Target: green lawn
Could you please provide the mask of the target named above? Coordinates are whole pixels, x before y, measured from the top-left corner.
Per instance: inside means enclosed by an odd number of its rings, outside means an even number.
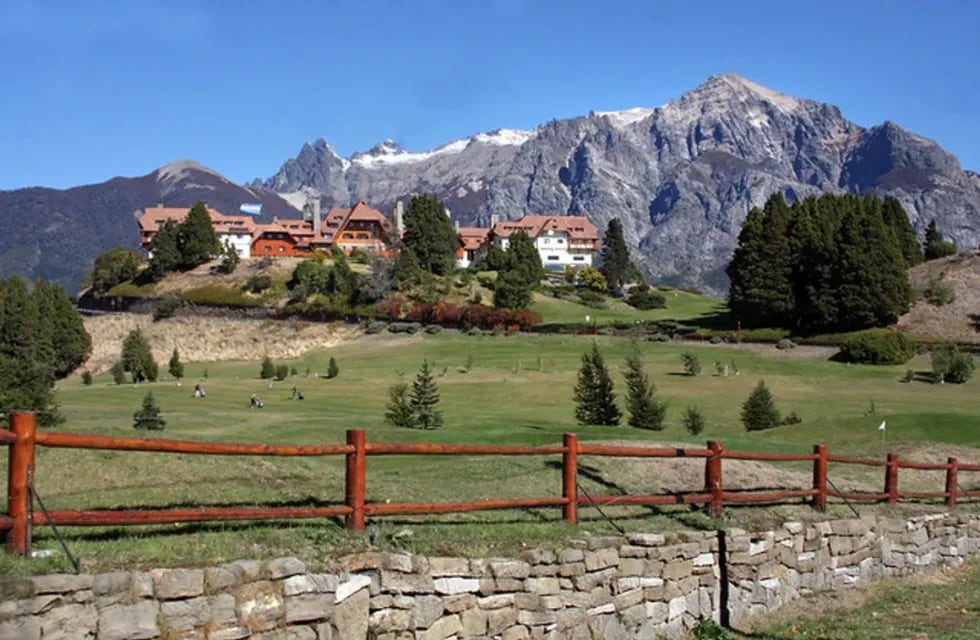
[[[723,301],[700,294],[672,289],[660,292],[666,297],[667,308],[644,311],[636,309],[619,300],[609,299],[609,309],[598,309],[536,293],[531,309],[541,315],[545,323],[571,323],[578,322],[603,324],[616,321],[654,321],[671,320],[696,324],[712,319],[728,316],[728,310]],[[584,319],[589,316],[588,322]]]
[[[560,444],[562,432],[574,431],[587,440],[635,440],[684,444],[719,438],[729,449],[808,451],[813,443],[826,442],[833,452],[880,456],[891,447],[927,451],[930,442],[980,447],[980,385],[976,379],[963,386],[899,382],[907,367],[847,366],[819,358],[781,353],[774,348],[645,343],[647,369],[669,407],[665,432],[574,425],[571,391],[580,359],[593,337],[564,335],[469,336],[446,331],[436,336],[380,334],[289,362],[301,375],[273,384],[258,379],[260,353],[254,361],[188,363],[182,387],[170,379],[151,384],[116,386],[106,374],[85,387],[77,377],[60,383],[57,395],[66,421],[61,431],[219,441],[304,444],[343,443],[346,428],[367,428],[369,440],[515,444]],[[102,508],[340,502],[344,496],[342,458],[290,458],[216,457],[40,448],[36,468],[36,485],[48,508]],[[94,567],[204,562],[255,555],[298,554],[312,561],[365,544],[361,538],[347,536],[337,521],[288,523],[192,525],[102,530],[67,529],[69,544]],[[369,457],[368,500],[428,501],[560,495],[559,458],[419,457]],[[448,516],[437,521],[406,517],[375,520],[373,537],[388,544],[426,552],[505,552],[517,546],[582,532],[612,531],[612,525],[593,510],[585,509],[579,529],[562,524],[557,508],[514,512],[489,512]],[[424,359],[434,363],[447,427],[437,432],[398,430],[383,424],[388,388],[402,376],[410,380]],[[582,486],[591,493],[655,491],[639,463],[582,457]],[[803,424],[746,434],[737,420],[739,407],[759,380],[766,380],[782,412],[796,411]],[[691,509],[610,509],[605,510],[627,529],[713,525]],[[167,420],[166,430],[153,434],[133,430],[132,417],[147,390],[152,390]],[[621,363],[630,341],[600,336],[597,341],[622,393]],[[700,406],[708,422],[704,434],[690,438],[679,421],[686,406]],[[0,573],[63,568],[58,558],[30,566],[0,556]],[[695,378],[681,375],[680,353],[687,349],[699,355],[705,373]],[[305,370],[324,373],[330,356],[336,357],[341,374],[333,380],[303,376]],[[714,376],[714,362],[736,363],[740,376]],[[264,398],[265,409],[249,409],[249,396],[254,393]],[[199,381],[209,393],[206,399],[194,399],[192,387]],[[742,525],[751,511],[735,509],[728,515]],[[49,532],[37,528],[39,545],[53,546]],[[289,400],[293,385],[304,391],[304,401]],[[887,443],[876,428],[883,418],[888,421]],[[775,509],[772,517],[797,517],[795,512]],[[925,356],[907,366],[927,369]],[[877,483],[879,470],[860,470]],[[6,456],[0,457],[0,478],[5,476]],[[474,363],[469,374],[461,371],[469,357]],[[980,453],[960,458],[980,463]],[[668,461],[649,461],[663,470]]]

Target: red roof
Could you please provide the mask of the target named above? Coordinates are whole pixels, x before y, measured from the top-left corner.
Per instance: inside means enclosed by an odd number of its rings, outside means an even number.
[[[599,241],[599,235],[597,227],[584,216],[548,215],[535,215],[527,214],[518,220],[497,222],[492,228],[493,236],[505,238],[518,231],[523,230],[533,239],[548,231],[564,232],[572,239]]]
[[[462,227],[458,229],[458,234],[461,241],[462,245],[465,250],[477,250],[487,242],[490,231],[490,228],[474,227]]]

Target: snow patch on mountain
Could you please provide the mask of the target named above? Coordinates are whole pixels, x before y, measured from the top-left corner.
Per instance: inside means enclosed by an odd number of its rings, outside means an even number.
[[[520,146],[535,136],[535,132],[512,129],[497,129],[489,132],[477,134],[470,139],[475,142],[492,145],[505,146]]]
[[[637,107],[619,111],[594,111],[591,113],[597,117],[603,117],[607,118],[611,125],[617,128],[625,127],[634,124],[647,118],[655,112],[654,108]]]

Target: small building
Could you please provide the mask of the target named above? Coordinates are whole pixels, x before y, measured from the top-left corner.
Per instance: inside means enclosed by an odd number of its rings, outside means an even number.
[[[233,247],[240,258],[249,258],[252,254],[253,237],[256,225],[253,219],[249,216],[233,216],[225,215],[214,209],[207,207],[207,212],[219,241],[222,245],[229,244]],[[190,208],[176,207],[165,207],[161,205],[156,207],[147,207],[138,219],[141,246],[149,252],[152,239],[164,223],[169,220],[176,224],[182,223],[189,213]]]
[[[494,222],[489,232],[489,237],[492,244],[503,250],[507,250],[510,236],[519,231],[524,231],[534,242],[545,268],[551,270],[561,270],[568,265],[578,268],[593,265],[595,255],[600,247],[600,239],[597,227],[584,216],[546,215],[532,215],[528,214],[518,220]]]
[[[485,258],[490,246],[489,237],[490,229],[481,227],[457,227],[457,231],[460,241],[460,247],[457,253],[457,265],[462,268],[466,268],[481,261]]]

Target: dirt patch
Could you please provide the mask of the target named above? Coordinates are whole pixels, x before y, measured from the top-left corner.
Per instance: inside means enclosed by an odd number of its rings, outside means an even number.
[[[980,344],[980,252],[969,255],[952,256],[918,265],[910,270],[910,278],[914,290],[921,291],[932,282],[941,283],[950,288],[954,295],[953,301],[943,306],[936,306],[923,299],[916,302],[910,312],[899,319],[898,328],[909,334],[968,343]]]
[[[297,358],[314,349],[334,346],[357,338],[363,333],[359,327],[337,323],[331,324],[294,321],[177,317],[154,322],[149,315],[122,313],[84,318],[84,324],[93,341],[93,353],[83,368],[95,373],[107,371],[119,358],[122,342],[131,330],[139,328],[148,337],[154,357],[158,363],[167,363],[174,348],[178,348],[183,362],[198,361],[253,360],[266,355],[274,359]]]

